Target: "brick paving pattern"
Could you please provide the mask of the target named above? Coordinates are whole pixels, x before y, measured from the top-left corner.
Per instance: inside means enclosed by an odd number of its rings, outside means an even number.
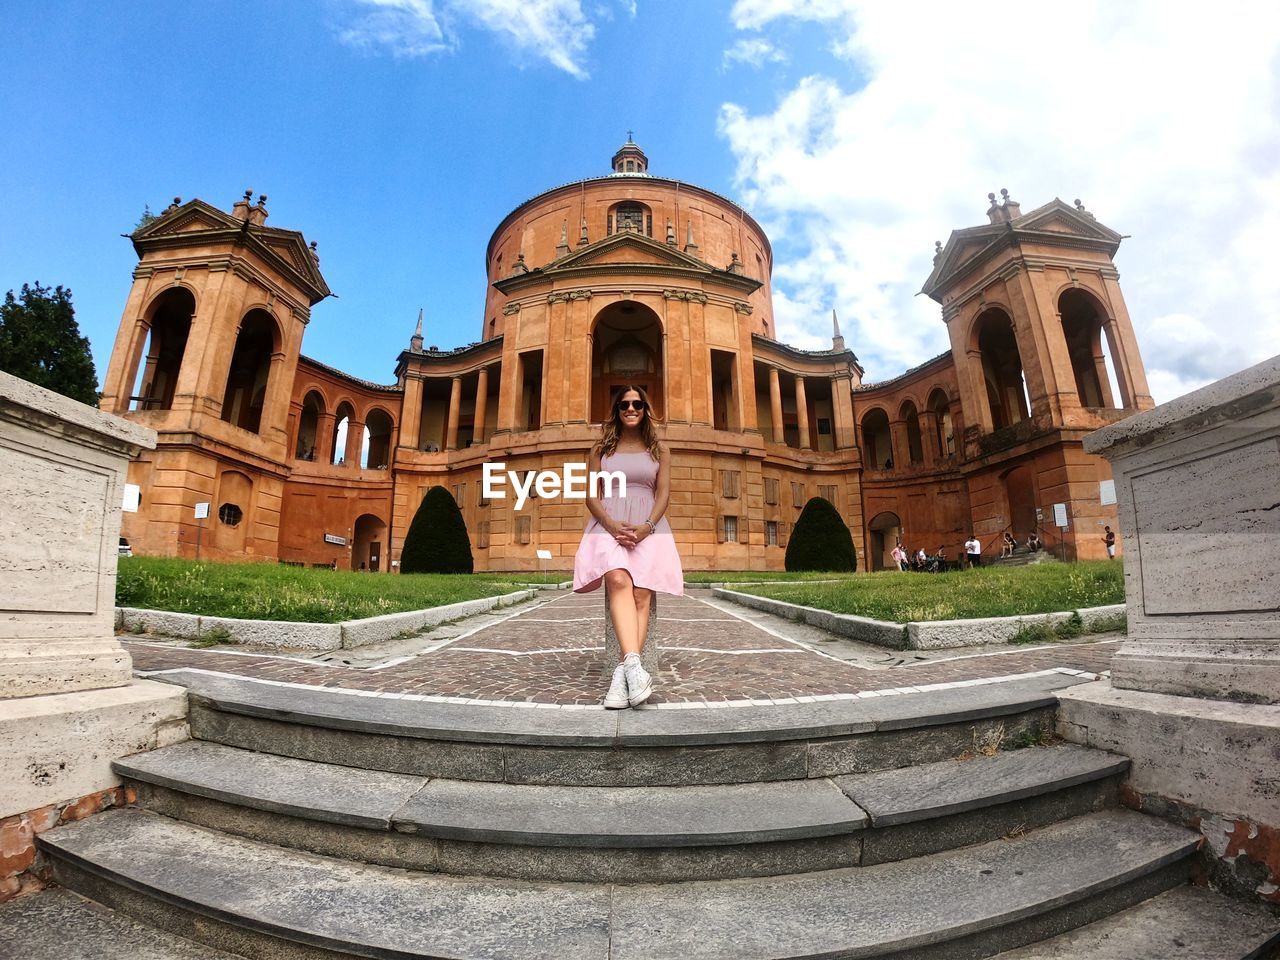
[[[609,682],[603,664],[604,603],[598,594],[560,596],[462,636],[437,649],[389,665],[359,668],[272,655],[247,655],[122,639],[133,657],[135,670],[146,672],[188,667],[282,682],[394,693],[580,705],[598,704]],[[1007,676],[1065,667],[1096,674],[1108,670],[1116,642],[1057,645],[1051,648],[970,656],[959,650],[955,659],[870,669],[835,660],[779,637],[696,598],[660,595],[657,635],[663,651],[652,704],[779,699],[844,694]]]

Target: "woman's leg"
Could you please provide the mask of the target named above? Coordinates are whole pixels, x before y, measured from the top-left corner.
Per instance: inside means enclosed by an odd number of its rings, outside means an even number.
[[[630,653],[639,653],[641,642],[637,621],[637,605],[634,595],[633,582],[629,572],[623,569],[609,570],[605,575],[610,613],[623,657]]]
[[[637,626],[638,650],[642,650],[646,640],[651,608],[651,602],[653,595],[653,590],[633,586],[634,606]]]

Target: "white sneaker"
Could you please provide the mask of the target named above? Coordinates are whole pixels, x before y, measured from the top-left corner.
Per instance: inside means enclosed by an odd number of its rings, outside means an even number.
[[[629,706],[626,675],[623,664],[619,664],[614,671],[610,687],[603,702],[604,709],[623,709]]]
[[[652,693],[652,677],[644,668],[638,655],[633,653],[626,656],[622,665],[624,671],[627,690],[627,696],[630,706],[635,707],[646,701]]]

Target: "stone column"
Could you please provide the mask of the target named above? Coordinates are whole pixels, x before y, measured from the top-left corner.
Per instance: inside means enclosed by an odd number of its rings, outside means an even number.
[[[398,446],[413,449],[419,449],[423,382],[419,377],[406,374],[404,381],[404,392],[401,405],[400,424],[398,435]]]
[[[799,440],[799,448],[808,450],[811,446],[809,431],[809,421],[807,405],[807,400],[803,377],[798,375],[795,379],[795,398],[797,409]]]
[[[348,419],[344,456],[344,466],[359,469],[363,443],[364,422],[358,421],[353,416]]]
[[[4,585],[0,601],[0,697],[20,697],[122,686],[131,682],[131,660],[114,636],[115,584],[122,497],[128,461],[142,450],[156,447],[155,432],[0,372],[0,487],[0,580]]]
[[[785,443],[785,437],[778,369],[774,367],[769,367],[769,384],[771,408],[771,414],[773,421],[773,438],[776,443]]]
[[[488,374],[488,368],[481,368],[478,373],[478,378],[474,410],[474,419],[473,442],[479,444],[485,442],[485,421],[487,413]]]
[[[1253,703],[1280,704],[1280,356],[1177,399],[1093,433],[1085,442],[1086,451],[1109,458],[1114,473],[1124,551],[1129,638],[1113,660],[1113,684],[1116,688]]]
[[[447,424],[447,431],[445,449],[450,450],[456,449],[461,405],[461,377],[455,375],[452,380],[450,401]]]
[[[922,449],[926,465],[936,463],[943,459],[943,455],[939,445],[937,412],[932,409],[926,408],[918,413],[921,433]]]
[[[834,376],[831,382],[836,449],[848,449],[856,446],[856,424],[854,419],[851,390],[852,377],[847,374]]]
[[[315,463],[332,464],[332,448],[336,417],[333,412],[326,411],[317,414],[317,427],[315,445]]]

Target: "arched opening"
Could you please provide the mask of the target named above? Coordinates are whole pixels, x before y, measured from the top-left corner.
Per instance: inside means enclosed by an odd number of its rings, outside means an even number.
[[[1009,512],[1008,519],[1010,532],[1020,543],[1024,543],[1032,531],[1038,528],[1036,509],[1035,477],[1031,467],[1024,465],[1012,469],[1002,478]]]
[[[1108,362],[1106,339],[1103,334],[1105,318],[1094,299],[1081,289],[1066,290],[1059,299],[1059,311],[1078,396],[1081,406],[1095,408],[1114,408],[1120,392],[1114,385],[1114,366]]]
[[[868,469],[877,470],[892,469],[894,465],[889,420],[887,415],[882,409],[876,408],[864,415],[861,426],[863,446],[864,467]]]
[[[383,470],[389,468],[393,422],[390,416],[382,410],[374,408],[367,415],[363,438],[361,468]]]
[[[348,434],[351,428],[354,412],[352,405],[344,400],[336,409],[334,433],[328,460],[330,464],[340,466],[345,465],[348,441]]]
[[[914,465],[923,464],[924,458],[921,428],[918,411],[914,403],[909,400],[903,404],[900,413],[905,429],[910,463]]]
[[[663,367],[662,330],[658,316],[653,310],[634,301],[622,301],[604,308],[596,317],[592,343],[592,380],[590,417],[593,422],[602,422],[611,416],[610,404],[618,391],[628,383],[644,388],[654,406],[653,415],[660,420],[665,416]]]
[[[874,571],[898,569],[892,557],[892,552],[901,535],[901,522],[897,514],[886,511],[875,515],[868,525],[871,543],[870,548],[871,569]]]
[[[382,553],[386,538],[386,523],[372,514],[365,514],[358,517],[354,525],[351,561],[352,570],[376,572],[381,570],[384,565]]]
[[[245,474],[235,471],[224,471],[219,479],[216,501],[216,513],[214,542],[219,550],[229,553],[243,553],[247,541],[251,512],[252,480]]]
[[[166,410],[171,409],[181,366],[195,310],[194,296],[184,288],[178,287],[165,292],[153,303],[148,334],[130,405],[130,410]]]
[[[295,453],[296,459],[312,461],[316,460],[316,446],[318,437],[319,419],[325,410],[324,399],[318,391],[312,390],[306,394],[299,417]]]
[[[231,359],[222,407],[222,420],[254,433],[259,432],[270,372],[272,356],[276,349],[277,333],[275,321],[265,310],[256,309],[249,312],[242,321]]]
[[[1030,407],[1025,389],[1023,367],[1011,319],[1002,311],[993,307],[979,317],[976,328],[986,390],[986,399],[990,410],[993,430],[998,430],[1030,418]]]
[[[615,233],[632,232],[652,237],[652,214],[648,207],[636,202],[628,201],[616,205],[607,215],[607,236]]]
[[[933,415],[933,428],[935,432],[936,448],[939,452],[940,457],[947,458],[955,455],[955,447],[954,426],[951,415],[949,398],[941,388],[935,390],[929,395],[928,406]]]

